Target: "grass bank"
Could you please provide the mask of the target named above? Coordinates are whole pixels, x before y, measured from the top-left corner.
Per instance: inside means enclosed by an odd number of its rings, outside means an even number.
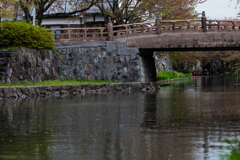
[[[66,80],[62,81],[58,80],[47,80],[49,81],[45,81],[34,83],[35,82],[26,81],[10,84],[0,84],[0,87],[16,87],[33,86],[46,86],[63,85],[76,85],[93,84],[103,84],[116,83],[116,82],[105,80]]]
[[[158,81],[171,79],[184,78],[191,78],[192,76],[191,74],[187,73],[185,74],[180,72],[174,71],[172,72],[168,71],[164,71],[160,73],[157,73],[157,77]]]

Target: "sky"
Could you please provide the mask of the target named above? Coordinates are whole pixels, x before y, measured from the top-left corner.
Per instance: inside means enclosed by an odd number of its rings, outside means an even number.
[[[209,19],[219,19],[232,18],[237,18],[237,14],[240,10],[240,3],[238,6],[237,4],[237,0],[207,0],[206,2],[202,4],[198,4],[197,8],[195,9],[200,13],[202,13],[202,11],[205,11],[206,17]],[[238,18],[239,20],[240,18],[240,17]]]

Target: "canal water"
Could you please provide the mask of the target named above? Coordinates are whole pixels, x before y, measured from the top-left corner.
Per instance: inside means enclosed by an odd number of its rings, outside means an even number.
[[[231,139],[240,137],[240,83],[238,77],[220,77],[196,77],[192,80],[174,83],[167,87],[162,87],[160,91],[132,92],[126,92],[70,95],[62,97],[39,97],[33,98],[4,100],[0,101],[0,159],[13,160],[11,159],[48,160],[135,160],[201,160],[203,159],[216,160],[220,159],[221,155],[229,152],[226,148],[228,144],[220,141],[221,137]]]

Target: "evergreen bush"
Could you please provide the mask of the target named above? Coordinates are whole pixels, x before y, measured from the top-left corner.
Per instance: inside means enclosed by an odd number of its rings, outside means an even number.
[[[0,31],[0,48],[17,47],[21,46],[22,47],[30,48],[43,49],[53,49],[54,47],[54,39],[53,34],[45,29],[44,27],[31,25],[24,21],[20,22],[16,22],[4,21],[0,26],[1,30]]]

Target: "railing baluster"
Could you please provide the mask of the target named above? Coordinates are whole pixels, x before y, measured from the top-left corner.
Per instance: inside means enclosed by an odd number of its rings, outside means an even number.
[[[103,29],[101,29],[101,39],[103,39]]]
[[[85,36],[85,41],[87,41],[87,30],[84,30],[85,34],[85,35],[84,38]]]
[[[71,30],[68,30],[68,38],[70,41],[71,37]]]

